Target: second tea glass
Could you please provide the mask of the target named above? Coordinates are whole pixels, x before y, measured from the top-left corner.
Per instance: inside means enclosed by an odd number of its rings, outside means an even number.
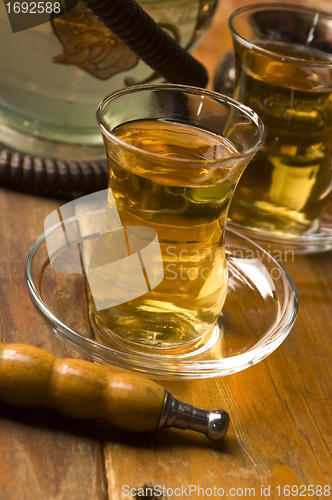
[[[331,190],[332,116],[332,16],[316,9],[280,4],[257,4],[242,8],[233,13],[229,22],[234,46],[236,69],[235,98],[254,109],[262,119],[266,127],[267,138],[263,147],[250,164],[242,177],[235,194],[230,209],[230,219],[244,228],[253,229],[253,237],[261,232],[292,237],[314,232],[317,219]]]

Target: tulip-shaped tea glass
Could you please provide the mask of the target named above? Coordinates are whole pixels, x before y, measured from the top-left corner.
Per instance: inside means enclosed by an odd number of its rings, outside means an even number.
[[[87,274],[89,289],[89,297],[93,320],[104,337],[128,342],[132,345],[162,349],[166,353],[178,348],[191,349],[215,325],[225,300],[228,282],[224,244],[226,218],[230,201],[239,178],[248,163],[264,142],[264,124],[254,112],[232,99],[210,91],[178,85],[161,84],[136,86],[115,92],[107,97],[98,105],[97,116],[107,151],[109,166],[109,193],[104,228],[94,249]]]
[[[255,232],[264,231],[272,235],[279,234],[291,237],[316,231],[318,222],[317,218],[326,202],[331,189],[332,113],[332,16],[316,9],[282,4],[258,4],[238,9],[230,18],[229,24],[235,50],[236,80],[234,97],[257,112],[265,124],[267,136],[264,146],[248,167],[237,188],[230,210],[230,218],[236,223]]]

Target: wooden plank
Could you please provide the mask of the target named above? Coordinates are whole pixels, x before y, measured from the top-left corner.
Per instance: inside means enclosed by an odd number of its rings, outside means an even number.
[[[99,423],[74,421],[49,412],[26,410],[0,403],[0,498],[11,500],[32,499],[36,500],[57,499],[86,500],[106,498],[106,487],[104,477],[103,453],[99,440]],[[14,342],[25,343],[41,347],[60,357],[79,357],[78,353],[59,340],[49,329],[36,311],[29,298],[24,278],[24,265],[26,256],[31,246],[43,231],[43,223],[46,216],[59,205],[59,202],[17,193],[10,191],[1,190],[0,195],[1,230],[0,273],[0,340],[7,343]]]

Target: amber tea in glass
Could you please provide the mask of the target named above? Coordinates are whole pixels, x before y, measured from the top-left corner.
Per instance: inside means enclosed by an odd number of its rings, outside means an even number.
[[[98,310],[95,304],[99,289],[90,298],[97,327],[107,337],[117,336],[127,341],[149,347],[169,349],[193,344],[212,328],[221,311],[227,292],[227,270],[224,243],[227,212],[232,195],[242,171],[261,145],[264,137],[264,126],[255,113],[233,100],[213,92],[182,86],[164,84],[133,87],[112,94],[99,105],[97,116],[104,137],[109,163],[109,188],[128,241],[128,252],[133,228],[146,227],[154,231],[158,238],[163,270],[163,278],[158,285],[137,297],[117,305]],[[89,266],[99,267],[110,256],[116,261],[117,246],[115,233],[109,230],[109,219],[106,212],[104,233],[98,241]],[[136,281],[135,272],[126,283],[130,287]],[[113,287],[120,286],[110,278]],[[141,264],[143,268],[146,262],[144,255]]]
[[[235,98],[255,110],[265,124],[267,136],[266,142],[245,171],[238,186],[230,208],[230,216],[233,221],[245,226],[277,233],[300,234],[310,230],[322,208],[331,188],[332,118],[332,16],[313,9],[283,5],[261,4],[238,9],[230,18],[230,26],[235,50],[236,74]]]

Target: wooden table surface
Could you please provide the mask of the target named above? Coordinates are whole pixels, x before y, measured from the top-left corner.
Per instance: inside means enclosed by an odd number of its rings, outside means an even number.
[[[230,413],[231,423],[226,440],[220,443],[209,442],[204,436],[175,430],[147,434],[129,433],[108,426],[98,421],[76,421],[45,411],[23,410],[0,402],[0,500],[116,500],[133,497],[127,494],[129,488],[139,488],[146,484],[164,486],[170,490],[160,498],[189,498],[189,485],[203,488],[207,497],[218,498],[218,492],[230,497],[286,498],[288,491],[285,485],[297,485],[289,497],[308,496],[315,498],[328,498],[326,485],[332,486],[331,428],[332,424],[332,285],[332,252],[318,255],[295,257],[294,262],[283,263],[293,278],[299,294],[300,308],[296,324],[288,337],[277,351],[256,366],[229,377],[197,381],[167,383],[174,394],[186,401],[204,408],[224,408]],[[60,357],[80,357],[73,350],[56,338],[39,316],[29,299],[24,279],[23,268],[28,250],[43,230],[43,220],[62,202],[2,189],[0,195],[1,230],[0,246],[0,339],[4,342],[21,342],[45,348]],[[246,0],[221,0],[211,28],[195,55],[207,66],[212,77],[218,59],[231,45],[226,19],[236,7],[250,3]],[[331,0],[315,0],[316,6],[332,11]],[[191,498],[200,498],[204,495],[201,489],[199,494],[192,491]],[[184,487],[182,496],[175,489]]]

